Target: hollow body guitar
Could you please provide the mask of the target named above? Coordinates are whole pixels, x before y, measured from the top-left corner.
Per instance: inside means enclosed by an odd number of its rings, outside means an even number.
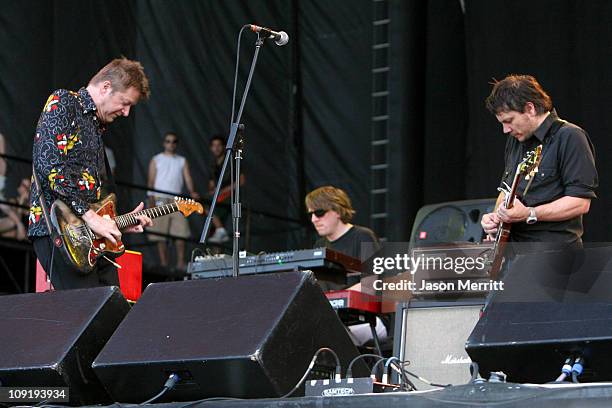
[[[504,194],[504,199],[503,204],[505,208],[509,209],[513,207],[519,183],[523,177],[531,182],[538,171],[538,167],[541,161],[542,155],[542,145],[538,145],[534,150],[527,153],[526,157],[518,164],[512,185],[501,189]],[[506,245],[509,239],[512,223],[501,222],[498,228],[493,249],[492,264],[490,271],[490,278],[496,280],[498,277],[504,262],[504,256]]]
[[[59,248],[65,259],[83,274],[91,272],[100,257],[116,257],[121,255],[125,250],[124,244],[119,239],[115,245],[106,238],[98,237],[79,216],[73,213],[71,209],[62,201],[58,199],[52,205],[50,211],[50,218],[53,230],[52,234],[54,245]],[[136,212],[116,216],[116,198],[114,194],[110,194],[106,198],[90,205],[90,209],[102,217],[114,220],[120,230],[139,224],[137,216],[146,215],[152,219],[170,214],[179,211],[186,217],[193,213],[204,214],[203,205],[190,199],[175,198],[174,202]]]

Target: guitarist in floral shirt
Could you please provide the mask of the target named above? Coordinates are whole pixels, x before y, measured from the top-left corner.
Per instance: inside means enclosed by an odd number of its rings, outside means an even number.
[[[63,258],[59,251],[55,250],[44,217],[40,200],[44,198],[47,210],[56,199],[61,199],[97,235],[115,243],[122,235],[114,221],[100,216],[90,208],[90,204],[100,200],[103,191],[109,184],[112,176],[107,174],[102,136],[106,130],[106,126],[119,117],[129,115],[131,107],[149,96],[148,80],[140,63],[123,58],[113,60],[99,71],[90,81],[88,85],[77,92],[60,89],[50,95],[39,118],[33,145],[33,163],[42,191],[42,197],[34,182],[31,187],[31,204],[28,233],[39,261],[48,274],[55,289],[66,289],[113,285],[119,285],[116,266],[102,258],[90,274],[82,274]],[[151,219],[145,216],[139,216],[139,224],[122,231],[127,232],[142,232],[144,226],[152,225]],[[145,205],[141,202],[134,212],[142,210]]]

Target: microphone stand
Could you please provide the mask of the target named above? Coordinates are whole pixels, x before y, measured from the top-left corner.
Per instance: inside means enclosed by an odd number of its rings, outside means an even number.
[[[235,150],[234,146],[237,134],[241,126],[240,121],[247,98],[260,49],[268,35],[260,36],[258,32],[258,36],[255,45],[255,50],[240,106],[237,116],[232,121],[226,145],[226,153],[210,207],[200,239],[200,243],[205,243],[207,238],[221,185],[228,163]],[[236,171],[235,182],[232,178],[230,186],[232,190],[232,204],[231,204],[233,220],[233,244],[232,255],[233,259],[232,276],[237,277],[239,274],[239,241],[240,237],[239,226],[241,215],[241,203],[239,202],[240,178],[240,161],[242,158],[242,148],[240,147],[236,153]],[[238,48],[237,53],[241,52]]]

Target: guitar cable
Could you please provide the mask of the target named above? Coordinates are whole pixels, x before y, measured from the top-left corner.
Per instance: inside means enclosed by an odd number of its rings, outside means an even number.
[[[34,184],[37,190],[37,194],[34,200],[39,202],[41,207],[43,217],[49,233],[49,241],[51,248],[50,265],[49,263],[48,271],[45,270],[49,283],[52,283],[52,279],[54,270],[54,266],[53,264],[54,260],[55,246],[53,235],[53,231],[49,220],[50,214],[47,208],[43,191],[40,184],[37,173],[33,162],[32,165],[32,176],[34,180]]]
[[[90,249],[94,251],[97,255],[101,255],[101,259],[102,258],[106,259],[106,260],[118,269],[122,269],[121,265],[120,265],[109,258],[105,255],[102,255],[100,250],[94,246],[93,241],[90,237],[89,240]]]
[[[51,236],[49,236],[49,238],[51,241],[51,251],[50,264],[49,268],[50,270],[47,275],[48,275],[49,283],[51,283],[54,269],[54,261],[55,245],[53,244]]]

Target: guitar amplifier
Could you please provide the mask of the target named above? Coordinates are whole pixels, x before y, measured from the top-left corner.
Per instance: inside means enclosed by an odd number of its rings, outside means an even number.
[[[459,385],[468,383],[470,379],[470,358],[465,350],[466,341],[479,319],[484,300],[471,298],[467,299],[448,301],[414,300],[398,305],[396,313],[394,336],[394,355],[399,357],[403,361],[409,361],[409,370],[434,383]],[[428,384],[417,382],[418,390],[426,390],[435,388]]]
[[[126,299],[134,302],[138,300],[142,292],[142,253],[133,251],[126,250],[124,254],[114,259],[121,267],[118,271],[121,292]],[[44,269],[38,260],[36,262],[36,292],[40,292],[53,291],[54,289]]]
[[[412,258],[416,265],[412,278],[414,285],[413,294],[421,297],[434,296],[450,296],[469,295],[480,296],[484,295],[494,287],[489,276],[493,253],[493,243],[454,242],[445,244],[414,248],[411,253]]]

